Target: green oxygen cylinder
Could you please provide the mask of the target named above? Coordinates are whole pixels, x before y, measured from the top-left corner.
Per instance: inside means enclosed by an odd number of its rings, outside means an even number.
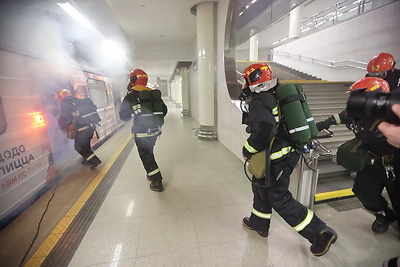
[[[161,91],[157,89],[150,91],[152,92],[153,112],[155,121],[154,122],[156,127],[162,126],[164,123],[163,104],[161,96]]]
[[[301,100],[301,102],[306,118],[307,121],[310,128],[311,136],[311,138],[315,138],[318,134],[318,130],[316,124],[316,123],[309,107],[307,100],[307,98],[301,85],[302,84],[295,84],[297,88],[298,93],[304,95],[304,100]]]
[[[298,88],[295,84],[280,84],[276,90],[276,95],[279,105],[282,119],[288,132],[290,138],[293,143],[298,147],[303,147],[310,142],[311,138],[311,133],[309,124],[307,121],[307,117],[304,111],[301,101],[304,97],[304,95],[300,94]]]
[[[154,117],[153,113],[152,94],[151,90],[144,90],[139,92],[139,96],[141,111],[140,113],[141,121],[142,126],[145,127],[150,130],[154,128],[154,121],[153,117]]]
[[[144,90],[139,92],[139,96],[141,109],[141,114],[144,115],[148,115],[153,113],[152,96],[152,92],[149,90]]]

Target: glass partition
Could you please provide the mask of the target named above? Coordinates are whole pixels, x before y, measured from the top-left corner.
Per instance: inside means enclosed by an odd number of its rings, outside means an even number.
[[[249,40],[252,35],[261,33],[275,22],[283,18],[292,10],[305,2],[301,0],[296,1],[294,0],[231,0],[229,4],[226,24],[224,54],[226,79],[230,98],[237,107],[239,98],[241,85],[241,72],[250,64],[247,62],[238,62],[239,54],[237,48]],[[301,37],[332,26],[336,24],[358,16],[364,13],[399,0],[346,0],[335,3],[335,5],[301,21],[300,36]],[[273,44],[275,46],[281,45],[289,39],[287,37]]]
[[[346,0],[340,2],[329,8],[315,14],[311,17],[303,19],[301,23],[301,37],[330,27],[335,24],[348,20],[357,16],[361,14],[380,7],[391,3],[397,0]]]
[[[233,102],[238,105],[235,101],[239,99],[241,84],[241,71],[243,70],[246,63],[242,63],[240,68],[237,68],[235,51],[238,46],[249,40],[250,36],[262,31],[273,23],[287,14],[294,8],[298,6],[304,2],[304,0],[275,0],[271,1],[261,0],[230,0],[226,25],[225,46],[225,70],[227,83],[230,97]]]

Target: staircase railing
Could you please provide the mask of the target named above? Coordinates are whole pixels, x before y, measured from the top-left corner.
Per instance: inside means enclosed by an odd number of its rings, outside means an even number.
[[[273,50],[272,52],[271,50],[272,55],[276,55],[287,56],[285,57],[296,59],[300,61],[307,62],[332,68],[334,69],[339,68],[354,68],[366,71],[367,69],[367,63],[359,61],[351,60],[335,61],[331,61],[324,59],[313,57],[304,56],[287,52],[281,51],[277,51]]]
[[[329,8],[317,13],[310,17],[302,20],[301,25],[301,36],[305,36],[313,33],[317,31],[325,29],[344,21],[348,20],[388,4],[398,1],[399,0],[345,0],[340,2],[339,2]]]

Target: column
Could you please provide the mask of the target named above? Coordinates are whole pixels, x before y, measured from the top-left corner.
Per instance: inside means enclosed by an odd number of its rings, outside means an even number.
[[[249,60],[252,61],[258,61],[258,47],[259,47],[258,43],[259,39],[259,35],[257,31],[257,28],[251,28],[250,31],[250,39],[249,41],[250,45],[250,49]]]
[[[289,38],[296,38],[300,36],[301,17],[302,10],[303,6],[301,5],[295,8],[290,11],[289,32]]]
[[[201,2],[192,7],[196,16],[197,29],[198,75],[199,105],[199,120],[200,126],[196,133],[199,138],[212,139],[216,139],[216,128],[215,123],[216,119],[215,104],[214,67],[214,2]]]
[[[175,75],[176,89],[176,102],[175,104],[177,108],[181,108],[182,106],[182,88],[181,82],[182,80],[181,78],[178,74],[176,77]]]
[[[182,79],[182,114],[185,116],[190,115],[190,106],[189,89],[188,70],[186,67],[182,67],[181,69],[180,67],[180,75]]]

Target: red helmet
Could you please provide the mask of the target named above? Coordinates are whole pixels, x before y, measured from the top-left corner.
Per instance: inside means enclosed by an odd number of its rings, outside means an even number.
[[[57,92],[54,96],[55,98],[56,99],[61,102],[64,98],[68,96],[72,96],[71,92],[69,90],[65,89],[62,89],[58,91]]]
[[[380,53],[372,58],[369,62],[367,67],[368,75],[368,76],[384,78],[386,76],[386,72],[394,69],[395,63],[394,57],[391,54],[387,53]]]
[[[277,78],[273,78],[272,71],[268,64],[264,63],[257,63],[251,65],[244,70],[243,75],[244,80],[245,78],[245,83],[242,88],[242,92],[246,97],[251,92],[258,93],[262,91],[267,91],[276,86],[277,82]]]
[[[361,92],[370,92],[377,91],[388,92],[390,91],[390,87],[387,81],[384,80],[380,78],[374,77],[366,77],[362,79],[358,81],[357,81],[350,86],[349,91],[352,92],[360,90],[364,90]]]
[[[148,80],[148,76],[147,75],[143,70],[139,69],[135,69],[129,74],[130,82],[130,83],[132,86],[137,85],[147,85]]]

